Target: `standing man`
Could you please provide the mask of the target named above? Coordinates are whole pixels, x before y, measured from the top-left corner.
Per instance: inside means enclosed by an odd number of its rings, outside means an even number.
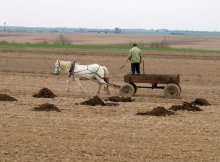
[[[140,74],[140,64],[142,61],[142,51],[138,48],[136,43],[134,43],[133,46],[132,50],[131,48],[128,55],[128,60],[130,60],[131,64],[131,68],[132,74]]]

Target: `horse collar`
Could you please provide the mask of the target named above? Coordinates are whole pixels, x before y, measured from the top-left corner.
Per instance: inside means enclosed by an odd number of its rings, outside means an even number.
[[[62,69],[59,59],[58,61],[58,65],[61,70],[63,70],[63,67]]]
[[[69,76],[70,78],[72,74],[73,78],[74,78],[74,73],[76,61],[74,60],[71,64],[71,66],[69,72]]]

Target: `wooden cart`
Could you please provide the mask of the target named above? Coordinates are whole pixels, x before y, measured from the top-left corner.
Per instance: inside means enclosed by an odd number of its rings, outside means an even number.
[[[164,89],[164,95],[169,98],[179,98],[180,96],[181,91],[180,82],[180,76],[178,75],[171,75],[143,74],[138,74],[134,75],[130,74],[128,74],[124,76],[124,82],[128,83],[120,87],[120,95],[124,97],[129,97],[133,96],[137,92],[138,88],[145,88],[160,89]],[[148,83],[149,86],[141,84],[143,85],[137,85],[140,83]]]

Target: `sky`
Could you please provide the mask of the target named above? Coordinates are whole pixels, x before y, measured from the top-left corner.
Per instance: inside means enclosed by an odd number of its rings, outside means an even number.
[[[0,26],[3,26],[5,21],[7,27],[8,26],[45,27],[65,27],[78,28],[80,27],[91,28],[112,29],[116,27],[123,29],[159,29],[182,30],[216,31],[220,31],[220,0],[0,0]]]

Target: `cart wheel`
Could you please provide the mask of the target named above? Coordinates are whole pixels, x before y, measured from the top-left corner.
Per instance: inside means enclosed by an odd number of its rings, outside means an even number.
[[[171,83],[167,85],[166,85],[164,89],[164,93],[166,97],[171,98],[179,98],[180,97],[180,93],[181,91],[179,86],[175,84]]]
[[[131,97],[135,94],[135,90],[133,86],[130,84],[126,84],[122,86],[121,85],[120,91],[120,95],[124,97]]]
[[[178,86],[180,90],[180,94],[182,90],[180,85],[178,85]]]
[[[137,86],[133,83],[129,83],[134,87],[134,92],[135,90],[134,94],[136,94],[137,90]]]

